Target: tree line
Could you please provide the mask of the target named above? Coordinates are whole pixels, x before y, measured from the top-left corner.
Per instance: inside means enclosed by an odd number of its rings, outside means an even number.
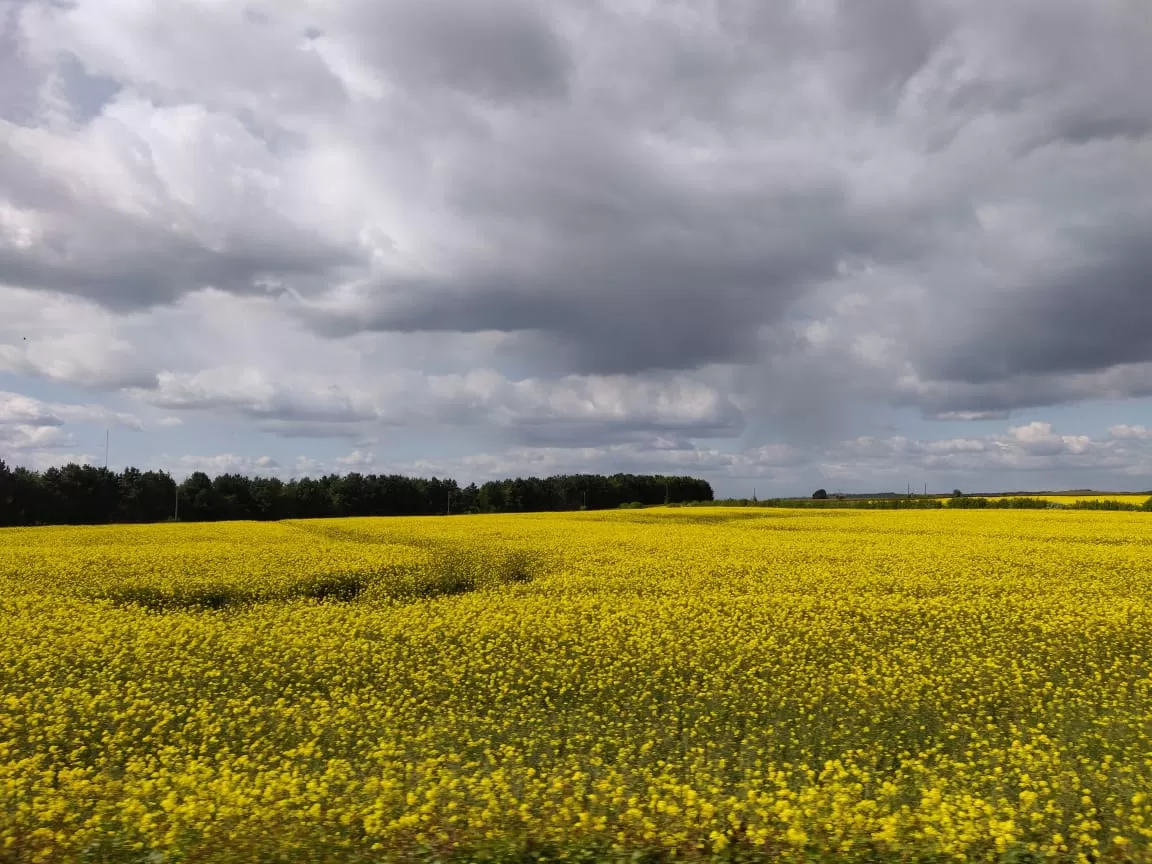
[[[178,484],[168,473],[129,468],[121,472],[87,465],[69,464],[40,472],[21,467],[12,468],[0,459],[0,526],[65,524],[141,523],[167,521],[266,520],[319,517],[532,512],[615,508],[632,502],[648,505],[713,500],[713,491],[707,481],[681,476],[615,474],[611,476],[583,474],[507,479],[460,487],[454,479],[352,473],[288,480],[228,473],[212,477],[197,471]]]

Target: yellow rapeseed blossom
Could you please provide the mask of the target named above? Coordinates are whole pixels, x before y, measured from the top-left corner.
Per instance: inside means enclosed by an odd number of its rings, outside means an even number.
[[[687,860],[734,855],[772,860],[1139,861],[1152,859],[1152,522],[1145,513],[1086,511],[813,511],[663,508],[609,513],[3,530],[0,548],[0,861],[398,861],[420,856],[498,859],[525,851],[623,862],[645,852]]]

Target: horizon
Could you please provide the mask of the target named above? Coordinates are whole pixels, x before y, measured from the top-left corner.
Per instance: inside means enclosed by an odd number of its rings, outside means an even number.
[[[1151,489],[1131,489],[1127,490],[1083,488],[1018,489],[982,490],[959,490],[964,497],[1023,497],[1034,496],[1069,497],[1077,495],[1100,496],[1152,496]],[[479,480],[464,480],[448,475],[398,475],[406,478],[424,481],[436,480],[454,483],[461,489],[471,485],[481,486],[489,482],[510,482],[518,480],[547,480],[564,476],[582,476],[611,477],[612,475],[593,472],[575,472],[574,474],[532,475],[510,475]],[[886,498],[928,498],[951,497],[958,490],[911,489],[905,492],[890,490],[851,491],[837,488],[824,490],[829,497],[843,496],[855,499]],[[107,471],[113,474],[122,474],[127,470],[155,471],[169,477],[181,486],[193,473],[203,473],[211,479],[236,472],[187,472],[182,477],[162,468],[140,468],[131,464],[121,467],[76,462],[30,469],[41,473],[52,468],[61,469],[73,465]],[[275,479],[285,483],[304,480],[318,480],[326,476],[344,476],[355,473],[365,476],[386,476],[378,472],[367,472],[349,470],[323,474],[238,473],[249,480]],[[773,492],[762,495],[756,486],[748,495],[736,494],[722,495],[713,490],[715,500],[758,500],[800,500],[811,499],[815,491],[806,493]],[[691,475],[636,474],[632,472],[613,472],[640,477],[658,477],[665,476],[676,479],[704,480],[708,479]],[[9,468],[26,467],[9,464]]]

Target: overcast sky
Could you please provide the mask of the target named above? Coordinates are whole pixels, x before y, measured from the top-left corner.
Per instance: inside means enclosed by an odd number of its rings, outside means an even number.
[[[251,0],[0,0],[0,459],[37,468],[77,459],[102,464],[108,428],[111,465],[288,475],[349,470],[450,475],[460,480],[577,471],[677,472],[706,477],[724,495],[904,489],[1152,488],[1152,9],[1147,0],[660,0]]]

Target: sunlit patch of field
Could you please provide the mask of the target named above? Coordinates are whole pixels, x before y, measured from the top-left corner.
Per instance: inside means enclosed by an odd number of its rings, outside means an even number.
[[[1038,499],[1064,505],[1070,505],[1080,502],[1100,502],[1111,501],[1138,506],[1144,504],[1151,497],[1147,494],[1106,494],[1062,495],[1050,495],[1036,494],[1006,496],[980,496],[992,501],[1005,498],[1024,497],[1031,499]],[[946,505],[952,500],[951,496],[945,497],[941,496],[937,500]]]
[[[1121,503],[1140,505],[1149,499],[1148,494],[1105,494],[1099,495],[1087,494],[1085,495],[1046,495],[1036,496],[1059,504],[1073,504],[1079,501],[1117,501]]]
[[[827,511],[714,507],[539,515],[4,530],[0,534],[0,861],[183,861],[594,860],[705,859],[871,861],[1148,860],[1152,852],[1152,518],[1146,513],[1079,511]]]

